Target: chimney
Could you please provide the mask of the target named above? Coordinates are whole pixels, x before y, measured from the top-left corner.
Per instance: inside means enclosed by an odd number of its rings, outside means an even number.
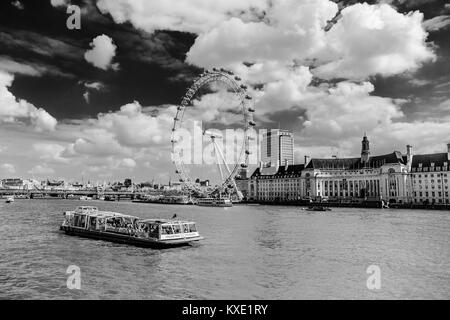
[[[447,143],[447,160],[450,161],[450,143]]]
[[[289,164],[289,160],[287,159],[285,159],[285,164],[284,162],[285,170],[286,171],[287,171]]]
[[[304,157],[305,167],[307,166],[310,161],[310,156],[305,155]]]
[[[407,145],[406,147],[407,151],[407,165],[410,171],[410,169],[412,164],[413,152],[413,147],[411,145]]]
[[[263,167],[263,163],[264,162],[260,161],[259,166],[260,173],[262,171]]]

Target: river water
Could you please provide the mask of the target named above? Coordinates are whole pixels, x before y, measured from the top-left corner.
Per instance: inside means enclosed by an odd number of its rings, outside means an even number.
[[[450,211],[393,210],[336,208],[329,212],[308,212],[296,207],[266,206],[235,206],[231,208],[221,208],[116,202],[65,200],[17,200],[12,204],[0,203],[0,299],[274,299],[450,299]],[[193,246],[162,250],[155,250],[65,235],[58,230],[63,218],[62,212],[83,204],[98,206],[100,210],[110,210],[147,218],[169,218],[175,213],[181,218],[196,221],[199,231],[207,239]],[[81,290],[67,289],[68,265],[79,266],[81,274]],[[379,266],[381,288],[370,290],[366,284],[369,274],[365,272],[370,265]]]

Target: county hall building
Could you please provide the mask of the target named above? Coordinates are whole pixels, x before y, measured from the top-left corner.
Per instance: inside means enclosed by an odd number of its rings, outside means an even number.
[[[363,200],[383,200],[392,203],[449,203],[449,183],[450,143],[447,147],[447,153],[419,155],[413,155],[413,146],[407,146],[405,155],[398,151],[382,155],[371,156],[369,139],[365,135],[362,141],[361,156],[352,158],[311,159],[305,158],[305,164],[299,165],[291,165],[286,161],[280,166],[278,161],[275,166],[267,166],[263,163],[254,171],[248,182],[248,199],[260,202],[286,202],[309,199],[317,200],[357,202]]]

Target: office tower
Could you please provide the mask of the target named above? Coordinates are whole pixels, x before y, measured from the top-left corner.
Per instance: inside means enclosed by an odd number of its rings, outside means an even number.
[[[286,165],[287,162],[290,165],[292,165],[294,161],[294,140],[292,132],[286,130],[276,129],[272,129],[264,133],[262,139],[261,146],[261,160],[265,166],[269,166]]]

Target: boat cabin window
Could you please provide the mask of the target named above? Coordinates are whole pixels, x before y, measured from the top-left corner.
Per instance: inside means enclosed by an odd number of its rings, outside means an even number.
[[[74,221],[73,225],[77,227],[82,227],[83,229],[86,225],[86,217],[85,215],[75,214],[74,217]]]
[[[149,236],[153,238],[159,238],[159,229],[157,224],[150,224],[149,227]]]
[[[105,218],[100,218],[96,219],[98,220],[98,229],[101,230],[105,230],[105,222],[106,224]]]
[[[89,226],[90,224],[90,229],[95,229],[97,224],[97,218],[95,217],[91,217],[90,220]]]
[[[179,224],[173,224],[172,227],[175,234],[177,234],[181,233],[181,228]]]
[[[185,233],[189,233],[190,231],[189,225],[187,224],[183,224],[183,232]]]
[[[189,224],[189,231],[192,232],[197,232],[196,226],[193,222],[192,224]]]
[[[169,225],[162,225],[161,228],[161,234],[164,235],[169,234],[173,234],[173,231],[171,226]]]

